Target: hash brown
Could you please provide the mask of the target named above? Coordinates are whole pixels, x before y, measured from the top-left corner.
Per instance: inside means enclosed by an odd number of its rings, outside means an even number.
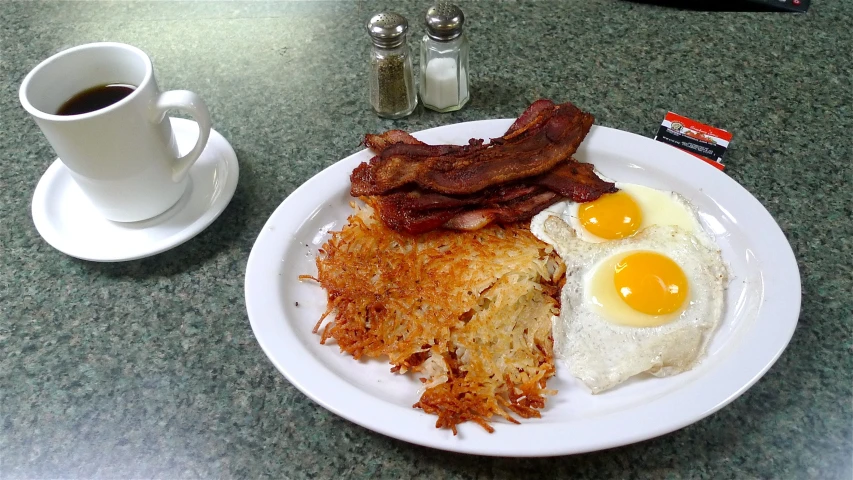
[[[415,407],[438,416],[436,426],[450,428],[456,434],[458,424],[471,420],[491,432],[490,419],[496,415],[518,424],[512,414],[524,418],[539,417],[547,394],[556,393],[545,386],[555,371],[550,319],[559,312],[558,296],[565,267],[551,247],[532,236],[526,224],[492,225],[477,231],[465,232],[437,230],[418,235],[395,232],[379,220],[368,196],[366,206],[353,205],[354,211],[347,224],[324,244],[316,260],[318,274],[316,279],[327,292],[328,308],[315,326],[315,333],[322,329],[321,344],[333,339],[342,351],[357,359],[386,357],[395,373],[416,372],[426,387]]]

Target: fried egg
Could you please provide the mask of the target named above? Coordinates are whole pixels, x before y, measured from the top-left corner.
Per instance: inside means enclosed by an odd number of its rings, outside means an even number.
[[[693,368],[705,353],[707,346],[723,315],[724,294],[728,279],[728,270],[718,249],[707,244],[689,230],[677,225],[652,225],[626,238],[596,243],[582,239],[577,230],[557,216],[551,214],[541,224],[544,240],[554,246],[566,264],[566,283],[561,293],[561,313],[553,318],[553,333],[556,355],[565,361],[572,374],[590,388],[593,393],[600,393],[644,372],[657,376],[674,375]]]
[[[675,225],[705,240],[709,240],[700,223],[694,209],[685,198],[675,192],[659,190],[640,185],[621,182],[614,182],[619,191],[603,195],[595,201],[584,203],[577,203],[570,201],[558,202],[532,219],[531,228],[535,235],[537,229],[541,232],[541,225],[548,216],[556,214],[572,227],[578,237],[587,242],[598,243],[630,237],[652,225]]]

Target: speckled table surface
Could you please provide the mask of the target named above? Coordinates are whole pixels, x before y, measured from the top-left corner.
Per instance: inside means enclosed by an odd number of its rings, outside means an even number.
[[[851,338],[853,299],[853,176],[853,80],[853,3],[816,1],[808,14],[689,11],[615,0],[464,2],[472,48],[472,102],[459,113],[440,114],[419,110],[403,121],[377,119],[366,103],[365,67],[368,44],[362,25],[372,12],[391,7],[407,16],[422,35],[418,20],[428,1],[236,2],[0,2],[0,126],[2,165],[0,180],[0,352],[0,478],[525,478],[851,478],[853,474],[853,344]],[[762,380],[726,408],[680,431],[629,446],[574,456],[534,459],[490,458],[442,452],[404,443],[361,428],[321,408],[290,385],[263,354],[250,329],[242,293],[247,257],[265,220],[288,194],[318,171],[359,149],[360,134],[394,127],[415,130],[468,120],[516,116],[530,101],[542,97],[573,102],[595,114],[598,123],[651,137],[668,109],[732,131],[735,139],[726,157],[727,173],[758,198],[780,224],[799,262],[803,293],[799,325],[787,350]],[[142,260],[107,265],[74,259],[49,247],[34,228],[29,208],[35,184],[56,156],[17,101],[20,81],[39,61],[66,47],[103,39],[131,43],[151,54],[162,89],[193,89],[208,102],[216,128],[232,143],[240,160],[240,182],[232,202],[218,220],[196,238],[168,252]]]

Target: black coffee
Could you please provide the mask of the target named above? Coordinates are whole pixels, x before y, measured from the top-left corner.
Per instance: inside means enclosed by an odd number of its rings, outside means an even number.
[[[77,115],[92,112],[109,106],[123,99],[132,93],[136,87],[131,85],[121,84],[109,84],[94,87],[87,89],[76,94],[61,105],[57,111],[56,115]]]

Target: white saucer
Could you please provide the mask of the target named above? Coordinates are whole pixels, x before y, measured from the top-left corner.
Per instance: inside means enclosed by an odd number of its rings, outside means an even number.
[[[71,256],[91,261],[110,262],[132,260],[154,255],[184,243],[202,231],[220,215],[232,198],[238,182],[239,170],[236,154],[226,138],[211,128],[209,140],[200,157],[191,168],[189,175],[190,179],[186,192],[173,207],[156,217],[138,222],[113,222],[102,217],[75,182],[61,160],[57,159],[42,176],[35,190],[32,205],[33,220],[40,235],[54,248]],[[180,153],[185,154],[194,146],[198,133],[197,123],[186,119],[170,118]]]

